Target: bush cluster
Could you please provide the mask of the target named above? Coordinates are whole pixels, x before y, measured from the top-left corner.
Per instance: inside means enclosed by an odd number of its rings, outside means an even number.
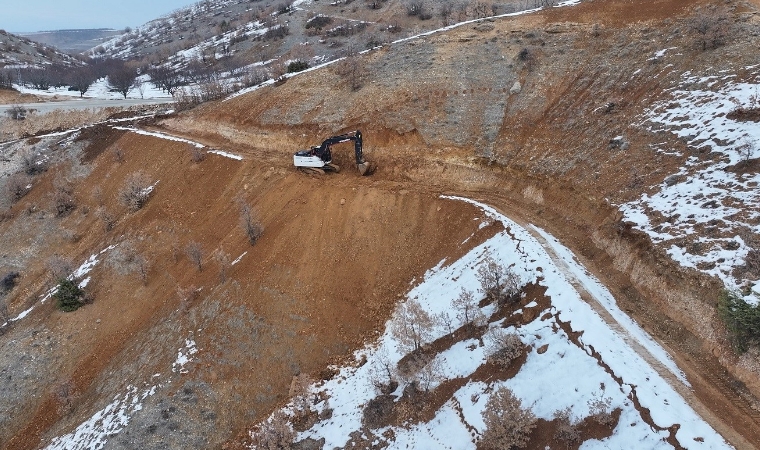
[[[724,290],[719,297],[718,306],[718,313],[725,324],[732,343],[736,351],[743,353],[751,347],[760,344],[760,304],[750,305],[739,293],[731,291]]]

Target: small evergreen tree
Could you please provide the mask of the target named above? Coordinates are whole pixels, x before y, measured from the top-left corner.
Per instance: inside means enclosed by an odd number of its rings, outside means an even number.
[[[76,310],[84,304],[84,292],[77,284],[77,283],[68,279],[60,279],[59,281],[58,288],[54,296],[58,301],[59,310],[60,309],[65,312],[71,312]]]
[[[760,304],[754,305],[748,304],[740,294],[732,291],[724,290],[719,297],[718,306],[718,313],[725,324],[731,340],[734,347],[737,352],[742,353],[750,348],[748,347],[760,345]]]

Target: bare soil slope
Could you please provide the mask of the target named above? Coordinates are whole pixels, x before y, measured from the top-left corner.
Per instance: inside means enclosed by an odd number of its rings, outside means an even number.
[[[161,382],[161,389],[148,396],[125,429],[108,442],[109,448],[217,448],[238,446],[250,426],[286,399],[292,375],[304,372],[329,378],[329,364],[350,354],[379,331],[408,284],[446,257],[453,258],[490,236],[494,229],[476,230],[473,207],[439,198],[440,193],[456,193],[487,202],[520,221],[536,223],[564,241],[611,290],[624,308],[673,353],[694,387],[696,398],[724,421],[715,425],[730,441],[760,446],[760,415],[756,413],[757,376],[737,367],[713,308],[720,285],[714,279],[682,269],[623,222],[614,205],[638,196],[678,168],[686,157],[653,152],[648,144],[665,141],[675,147],[686,145],[669,135],[632,126],[637,117],[687,70],[700,70],[716,62],[739,67],[748,64],[747,49],[758,42],[749,34],[737,34],[722,51],[700,52],[683,15],[692,13],[693,2],[675,0],[646,3],[617,0],[598,1],[513,19],[490,20],[398,44],[364,55],[368,75],[362,89],[353,92],[331,67],[297,76],[276,87],[269,87],[140,127],[165,130],[243,156],[242,162],[213,154],[194,164],[190,145],[102,126],[82,132],[83,153],[75,158],[85,168],[75,181],[78,208],[61,219],[51,212],[53,181],[73,169],[54,168],[36,179],[33,189],[0,222],[4,256],[22,254],[32,241],[38,251],[7,266],[22,269],[23,278],[8,298],[12,317],[36,303],[51,284],[44,266],[52,254],[66,255],[78,264],[112,244],[130,243],[150,262],[145,285],[136,274],[121,275],[107,263],[109,250],[89,275],[95,302],[72,314],[62,314],[49,300],[5,332],[0,358],[9,362],[0,407],[0,442],[7,449],[37,448],[73,428],[130,387],[140,390]],[[360,128],[365,136],[367,159],[380,166],[373,176],[362,178],[352,169],[350,148],[334,149],[341,174],[313,178],[292,169],[292,153],[336,133]],[[157,185],[144,209],[131,213],[116,198],[128,175],[141,170]],[[263,238],[252,247],[239,226],[239,199],[255,207],[265,228]],[[199,351],[187,376],[173,363],[191,338]],[[650,59],[656,51],[676,45],[685,50],[669,66]],[[191,263],[184,250],[193,241],[202,247],[202,271]],[[116,216],[114,229],[106,232],[96,212],[100,207]],[[630,144],[626,152],[609,145],[620,134]],[[240,262],[228,267],[221,252]],[[757,25],[753,15],[738,28]]]

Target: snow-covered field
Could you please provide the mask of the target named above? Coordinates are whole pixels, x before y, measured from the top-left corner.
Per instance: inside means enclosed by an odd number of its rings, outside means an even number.
[[[410,290],[405,301],[418,301],[429,314],[453,313],[451,303],[463,288],[478,293],[477,269],[488,257],[511,268],[524,284],[535,283],[546,287],[552,305],[534,315],[535,319],[523,325],[506,327],[507,331],[515,332],[529,348],[527,359],[514,377],[505,380],[475,381],[468,379],[486,360],[486,349],[494,333],[484,334],[485,347],[475,339],[459,342],[440,352],[434,359],[447,379],[458,378],[466,381],[429,421],[388,426],[380,429],[362,428],[363,408],[378,395],[373,382],[377,368],[387,362],[395,364],[405,355],[390,329],[399,318],[400,308],[386,326],[386,331],[379,340],[356,354],[357,364],[339,368],[339,373],[329,381],[317,383],[310,390],[326,399],[314,406],[321,414],[330,409],[332,415],[297,435],[297,439],[324,439],[323,448],[344,447],[351,439],[351,433],[359,431],[363,438],[395,448],[458,449],[475,448],[478,437],[484,430],[483,409],[495,388],[506,385],[539,418],[551,420],[558,411],[569,407],[574,424],[591,415],[590,406],[595,399],[608,399],[611,409],[620,409],[621,415],[610,437],[600,440],[588,440],[581,445],[582,449],[672,448],[665,439],[670,435],[669,428],[678,424],[674,437],[684,449],[731,448],[709,425],[692,410],[670,383],[686,383],[683,375],[665,352],[617,308],[610,293],[578,264],[571,253],[548,234],[539,230],[544,239],[550,240],[554,252],[572,272],[560,268],[531,233],[489,207],[477,204],[484,212],[483,220],[500,220],[506,229],[472,250],[458,261],[443,262],[428,272],[422,282]],[[610,301],[603,305],[619,321],[626,332],[615,331],[580,296],[569,280],[570,276],[580,277],[585,288]],[[658,371],[628,344],[630,339],[638,340],[665,369]],[[574,333],[582,333],[575,343],[561,328],[560,323],[568,324]],[[429,341],[447,334],[446,326],[437,324]],[[504,319],[488,324],[491,330],[503,328]],[[487,318],[495,310],[492,305],[482,309]],[[393,392],[398,402],[404,385]],[[651,420],[641,413],[643,407],[651,413]],[[286,414],[293,411],[292,403],[285,408]],[[538,306],[534,301],[523,308]]]
[[[171,95],[153,85],[147,75],[143,75],[137,78],[139,82],[127,95],[127,99],[172,99]],[[119,100],[124,98],[120,92],[111,92],[106,78],[102,78],[95,81],[84,94],[85,98],[96,99]],[[69,91],[67,86],[58,88],[52,87],[46,90],[35,89],[19,85],[14,85],[15,89],[22,93],[26,93],[36,95],[42,97],[63,97],[80,98],[80,93],[75,91]]]
[[[746,160],[760,157],[760,122],[730,120],[725,116],[740,105],[746,106],[758,101],[760,84],[735,81],[735,75],[722,71],[711,77],[696,77],[688,73],[683,75],[682,88],[672,89],[668,99],[660,102],[647,112],[640,125],[651,130],[664,129],[682,138],[693,148],[709,146],[712,153],[708,159],[690,156],[681,171],[667,178],[654,194],[645,194],[639,199],[620,206],[627,220],[633,222],[637,228],[647,233],[654,242],[664,244],[673,258],[685,267],[695,268],[721,279],[728,288],[737,289],[743,282],[734,276],[733,269],[742,265],[749,248],[740,235],[740,231],[760,233],[760,174],[727,170]],[[685,245],[683,240],[696,232],[699,236],[696,245]],[[758,65],[745,68],[753,73],[752,78],[759,76]],[[658,148],[654,150],[673,154],[679,150],[668,148]]]

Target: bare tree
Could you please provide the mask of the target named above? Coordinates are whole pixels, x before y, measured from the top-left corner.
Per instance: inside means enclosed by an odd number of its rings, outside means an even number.
[[[481,326],[486,322],[486,318],[478,306],[476,301],[472,292],[462,287],[459,296],[452,301],[452,306],[457,312],[457,317],[464,326]]]
[[[336,65],[336,72],[349,86],[352,91],[358,91],[362,86],[368,74],[364,60],[353,45],[349,45],[347,51],[345,58]]]
[[[251,206],[241,199],[238,200],[239,205],[240,223],[251,245],[255,245],[263,233],[263,226],[257,217]]]
[[[30,191],[32,186],[32,178],[24,173],[17,173],[10,176],[6,182],[5,189],[7,198],[10,203],[16,203]]]
[[[278,410],[273,413],[269,418],[257,426],[249,433],[252,440],[253,448],[265,450],[289,450],[293,442],[295,435],[289,423],[287,417],[282,411]]]
[[[703,51],[720,47],[726,43],[726,39],[729,33],[729,19],[728,15],[724,9],[711,10],[709,11],[702,7],[691,20],[690,23],[691,29],[697,34],[697,42]]]
[[[60,217],[65,215],[76,208],[76,201],[73,190],[73,186],[65,179],[59,177],[54,180],[53,187],[53,203],[56,215]]]
[[[490,397],[482,414],[486,428],[481,437],[481,443],[484,448],[497,450],[519,448],[525,448],[529,441],[530,433],[536,425],[536,416],[528,409],[523,409],[521,403],[507,387],[499,387]]]
[[[82,97],[96,80],[97,76],[91,67],[82,67],[70,71],[68,75],[68,82],[71,88],[72,88],[80,93],[80,97]]]
[[[203,250],[201,244],[195,241],[190,241],[185,248],[185,252],[188,258],[196,267],[199,272],[203,270]]]
[[[516,300],[520,287],[520,281],[516,274],[509,268],[499,264],[488,256],[478,269],[476,276],[487,299],[493,301],[497,301],[500,306],[507,302]]]
[[[124,99],[126,99],[129,92],[133,89],[135,81],[138,75],[135,67],[128,63],[121,63],[113,66],[108,76],[108,83],[110,87],[123,95]]]
[[[220,250],[216,253],[215,258],[219,267],[219,281],[223,284],[227,279],[227,273],[231,265],[231,260],[229,254]]]
[[[397,318],[391,325],[391,332],[398,342],[401,347],[407,351],[415,351],[420,349],[423,343],[430,339],[432,335],[432,329],[435,323],[433,319],[416,300],[410,300],[399,306]]]
[[[133,241],[125,241],[112,250],[109,254],[108,263],[113,268],[121,275],[136,274],[140,279],[143,285],[147,285],[149,268],[148,260],[138,251]]]
[[[394,391],[398,385],[397,379],[398,375],[397,365],[389,358],[387,350],[381,348],[377,353],[373,359],[372,365],[370,368],[370,375],[369,379],[372,384],[380,393],[387,394]]]
[[[131,211],[136,211],[142,208],[147,201],[152,191],[152,188],[150,179],[143,171],[138,171],[127,176],[125,184],[119,194],[119,198]]]
[[[747,165],[751,159],[753,159],[757,149],[756,143],[752,140],[746,139],[739,144],[736,148],[741,158],[742,165]]]

